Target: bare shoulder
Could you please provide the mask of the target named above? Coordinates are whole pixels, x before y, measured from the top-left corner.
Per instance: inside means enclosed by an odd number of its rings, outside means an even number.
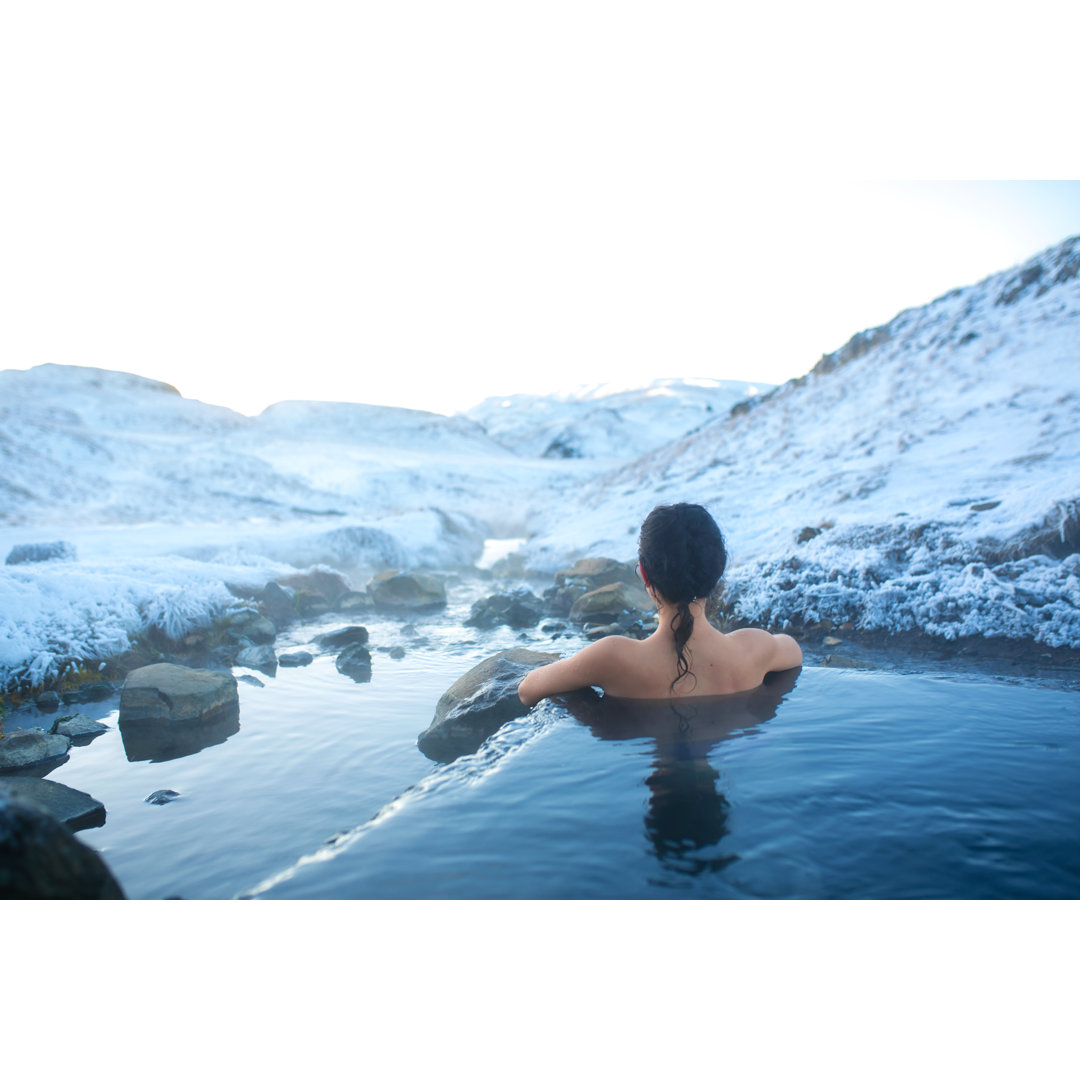
[[[726,637],[738,643],[754,661],[763,665],[766,671],[782,670],[800,666],[803,658],[801,648],[791,635],[783,633],[774,633],[758,628],[744,628],[730,632]]]
[[[560,693],[593,685],[604,686],[613,672],[624,666],[640,643],[632,639],[614,636],[599,639],[571,656],[531,671],[519,684],[518,695],[522,702],[530,706],[540,699]]]

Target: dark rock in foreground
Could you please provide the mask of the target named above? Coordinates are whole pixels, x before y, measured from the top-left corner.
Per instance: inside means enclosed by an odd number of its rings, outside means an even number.
[[[368,590],[377,609],[404,612],[431,610],[444,607],[447,601],[445,587],[440,579],[428,574],[387,571],[375,576],[368,585]]]
[[[51,899],[74,900],[108,900],[125,899],[124,893],[99,854],[76,839],[71,831],[34,802],[0,791],[0,899],[39,900]]]
[[[418,737],[418,748],[431,760],[447,762],[477,750],[483,742],[506,722],[529,712],[517,696],[517,688],[522,678],[533,668],[558,660],[560,655],[521,648],[501,651],[482,661],[459,678],[439,699],[431,725]]]
[[[48,732],[39,727],[25,729],[15,729],[6,731],[0,741],[0,773],[19,772],[42,777],[66,761],[71,741],[67,736]]]
[[[35,804],[73,831],[103,826],[107,817],[104,805],[86,793],[47,779],[19,776],[0,777],[0,797],[6,794]]]

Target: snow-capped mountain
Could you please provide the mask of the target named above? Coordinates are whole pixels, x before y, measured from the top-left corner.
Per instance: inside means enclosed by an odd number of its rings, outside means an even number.
[[[949,637],[976,633],[1030,638],[1053,646],[1080,643],[1080,240],[1074,237],[1015,268],[901,314],[886,325],[859,333],[805,376],[748,401],[690,435],[585,485],[570,506],[537,514],[528,553],[534,567],[556,568],[570,551],[632,557],[636,537],[630,529],[658,501],[698,501],[710,507],[727,532],[734,558],[727,594],[744,619],[775,625],[851,620],[863,628],[924,631]]]
[[[484,427],[493,438],[518,454],[550,458],[634,459],[684,435],[717,416],[727,414],[732,406],[772,388],[770,384],[702,379],[657,379],[644,388],[621,389],[603,385],[583,387],[566,393],[545,396],[524,394],[488,398],[464,414]]]

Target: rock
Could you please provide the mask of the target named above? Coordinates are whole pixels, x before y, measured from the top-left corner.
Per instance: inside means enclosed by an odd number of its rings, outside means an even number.
[[[203,724],[211,722],[224,715],[238,710],[237,680],[229,673],[194,669],[167,663],[159,663],[137,669],[128,675],[121,694],[119,721],[122,729],[125,725]]]
[[[605,637],[618,635],[622,633],[622,627],[617,623],[609,623],[590,627],[586,632],[586,638],[591,641]]]
[[[365,592],[349,591],[338,598],[334,606],[335,611],[345,614],[361,611],[371,611],[374,605],[371,596]]]
[[[321,597],[329,604],[335,603],[345,594],[351,591],[348,580],[340,573],[328,570],[314,569],[277,579],[277,585],[294,589],[298,597],[301,592],[313,593]]]
[[[0,773],[20,771],[42,777],[67,760],[71,740],[63,735],[50,733],[39,727],[7,730],[0,739]]]
[[[296,652],[281,654],[278,658],[278,662],[281,667],[301,667],[309,665],[313,662],[313,656],[308,652],[301,650]]]
[[[242,674],[237,677],[237,681],[250,685],[261,688],[266,685],[256,677],[249,674]]]
[[[368,585],[368,590],[377,609],[404,612],[431,610],[445,606],[447,601],[445,587],[441,580],[429,574],[386,571],[375,576]]]
[[[604,557],[579,559],[571,569],[557,572],[554,579],[557,587],[574,586],[583,587],[586,592],[614,583],[637,584],[636,563],[623,563],[613,559]]]
[[[296,616],[296,590],[290,586],[284,586],[277,582],[269,582],[258,596],[258,601],[263,612],[276,626],[282,626],[294,620]]]
[[[402,659],[406,654],[404,647],[398,645],[390,648],[388,655],[394,659]]]
[[[337,658],[335,664],[338,671],[359,683],[365,683],[370,681],[372,676],[371,661],[371,655],[367,648],[360,644],[354,644],[347,647]]]
[[[562,587],[552,587],[545,590],[543,596],[546,614],[562,618],[567,618],[575,601],[585,594],[589,590],[583,585],[570,585]]]
[[[276,669],[278,662],[277,657],[272,646],[268,645],[252,645],[240,650],[237,654],[235,663],[239,666],[247,667],[259,670],[268,675],[272,675]]]
[[[307,590],[298,590],[296,598],[296,609],[299,616],[306,619],[314,618],[329,612],[332,606],[330,602],[320,594]]]
[[[111,682],[105,680],[86,683],[70,691],[66,691],[61,695],[62,701],[65,705],[76,704],[83,704],[106,700],[117,693],[117,687]]]
[[[0,899],[35,900],[55,899],[92,900],[125,899],[124,893],[99,854],[76,839],[70,829],[32,801],[0,792]]]
[[[517,648],[500,652],[479,663],[455,681],[439,699],[432,723],[418,738],[418,748],[430,759],[444,763],[474,751],[504,723],[529,712],[517,696],[517,686],[528,671],[559,659],[558,654]]]
[[[92,739],[108,730],[108,725],[81,714],[77,714],[73,716],[63,716],[56,719],[50,729],[51,733],[65,736],[74,741],[78,741],[84,744]]]
[[[620,582],[603,586],[581,596],[574,603],[570,612],[571,620],[579,624],[617,622],[622,615],[637,618],[655,610],[655,604],[642,587]]]
[[[251,642],[257,645],[264,645],[272,643],[277,635],[277,628],[271,620],[255,611],[241,611],[227,618],[227,626],[238,631]]]
[[[0,778],[0,797],[6,794],[34,803],[73,831],[89,828],[99,827],[105,823],[106,814],[104,805],[85,793],[51,780],[21,776],[7,776]]]
[[[23,563],[51,561],[70,561],[76,559],[76,550],[73,545],[65,541],[52,541],[54,542],[32,543],[15,545],[6,557],[6,565],[15,565]]]
[[[353,644],[367,645],[369,635],[367,629],[362,626],[349,626],[342,629],[318,636],[315,640],[319,646],[329,649],[338,649]]]
[[[54,711],[59,708],[61,701],[60,696],[54,691],[50,690],[44,692],[37,697],[35,703],[40,711],[47,712]]]
[[[171,789],[160,789],[153,792],[144,799],[144,802],[155,805],[163,805],[172,801],[180,797],[181,794]]]
[[[481,628],[492,628],[503,624],[516,629],[535,626],[545,613],[543,602],[528,588],[521,586],[506,594],[496,594],[475,602],[472,606],[466,625]]]

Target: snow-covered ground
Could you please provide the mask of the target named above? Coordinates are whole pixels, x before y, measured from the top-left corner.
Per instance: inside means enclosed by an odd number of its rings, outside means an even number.
[[[354,404],[284,402],[253,418],[187,399],[164,384],[121,373],[55,365],[0,373],[0,555],[18,544],[63,540],[75,546],[77,559],[0,566],[0,687],[54,676],[71,658],[91,662],[118,651],[148,624],[176,632],[208,621],[234,601],[224,583],[255,585],[308,564],[334,565],[361,587],[371,573],[386,566],[444,568],[474,565],[491,538],[531,537],[521,551],[538,572],[558,569],[584,553],[633,557],[639,520],[658,501],[702,501],[717,515],[733,549],[727,596],[744,619],[775,625],[831,620],[891,631],[917,629],[948,637],[979,633],[1080,647],[1080,239],[1072,239],[1017,267],[858,334],[804,377],[774,389],[745,383],[663,380],[635,391],[595,388],[562,396],[493,398],[456,417]]]

